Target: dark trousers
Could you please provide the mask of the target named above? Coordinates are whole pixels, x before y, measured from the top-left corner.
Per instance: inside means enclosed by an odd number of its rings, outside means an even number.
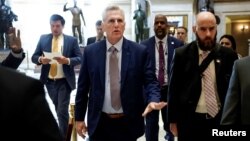
[[[129,125],[125,117],[115,118],[111,118],[104,113],[103,112],[101,116],[96,130],[92,136],[89,137],[90,141],[136,141],[137,139],[138,138],[132,136],[135,134],[131,133],[131,131]]]
[[[158,126],[159,120],[159,112],[158,110],[154,110],[146,116],[146,122],[145,133],[146,141],[159,141],[158,135],[159,133],[159,124]],[[167,139],[169,141],[173,141],[173,136],[171,132],[170,131],[169,127],[169,123],[167,123],[167,107],[165,107],[161,109],[162,120],[164,125],[163,126],[163,127],[166,132],[165,139]],[[167,86],[163,86],[161,89],[161,101],[163,101],[167,102],[167,94],[168,88]]]
[[[64,139],[66,138],[68,126],[69,116],[69,109],[68,111],[70,99],[71,89],[69,85],[66,80],[67,79],[61,79],[59,80],[48,80],[47,84],[46,82],[46,87],[49,95],[55,107],[55,110],[58,118],[59,128],[62,135]]]
[[[212,138],[212,129],[214,128],[218,128],[219,124],[220,124],[219,115],[214,118],[211,118],[209,115],[205,114],[196,113],[190,116],[186,116],[187,118],[177,123],[178,133],[178,141],[194,141],[211,140],[215,140],[213,139]]]

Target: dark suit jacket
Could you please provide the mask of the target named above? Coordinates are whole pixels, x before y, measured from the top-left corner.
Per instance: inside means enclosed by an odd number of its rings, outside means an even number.
[[[120,90],[121,97],[122,107],[126,118],[130,124],[131,129],[130,130],[134,137],[138,137],[144,134],[144,118],[141,116],[145,108],[143,92],[144,86],[148,90],[146,94],[149,100],[152,101],[159,102],[160,98],[160,93],[159,84],[156,78],[145,46],[140,45],[134,42],[128,40],[124,38],[122,47],[121,70],[121,92]],[[102,40],[94,44],[87,46],[84,51],[83,59],[79,76],[78,85],[75,104],[76,104],[75,117],[76,121],[83,121],[85,117],[87,106],[88,108],[88,118],[87,122],[88,128],[88,133],[90,136],[94,133],[101,115],[104,101],[105,89],[105,78],[106,56],[107,49],[106,44],[106,40]]]
[[[82,55],[76,38],[67,35],[63,35],[64,37],[64,39],[62,55],[68,58],[70,58],[70,65],[63,64],[63,71],[65,75],[67,81],[72,90],[75,89],[76,85],[76,81],[74,69],[75,66],[80,64]],[[51,52],[52,41],[53,35],[51,34],[47,34],[41,36],[34,53],[32,56],[32,62],[36,64],[40,65],[42,64],[38,62],[38,58],[42,55],[44,51],[47,52]],[[48,82],[47,81],[50,68],[50,64],[46,64],[48,65],[42,65],[41,72],[40,80],[44,83]]]
[[[174,49],[180,47],[184,45],[181,41],[173,37],[169,36],[167,38],[167,56],[168,54],[167,63],[167,72],[169,75],[170,67],[170,66],[172,59],[174,51]],[[152,64],[155,70],[156,66],[155,55],[155,36],[152,37],[146,40],[141,42],[141,44],[145,45],[149,51],[152,62]]]
[[[240,59],[236,61],[235,62],[233,69],[232,75],[230,81],[229,87],[228,89],[222,116],[221,123],[223,125],[250,125],[250,101],[249,103],[250,97],[250,74],[249,76],[250,68],[250,57],[246,57]]]
[[[25,55],[26,54],[22,53],[22,58],[17,58],[12,55],[12,53],[8,53],[10,54],[6,57],[6,59],[1,62],[0,65],[15,69],[17,69],[22,62],[25,57]]]
[[[62,141],[59,131],[57,123],[53,115],[45,98],[44,88],[41,82],[35,79],[28,77],[23,74],[19,73],[14,70],[2,67],[0,67],[0,91],[1,89],[0,98],[0,103],[1,137],[9,140],[23,140],[30,141],[34,140],[39,141]]]
[[[87,45],[91,44],[96,42],[96,36],[92,37],[89,37],[87,40]],[[104,40],[106,38],[104,35]]]
[[[168,106],[168,119],[171,123],[181,121],[185,121],[187,116],[191,117],[190,116],[194,114],[201,92],[201,75],[199,72],[199,60],[198,49],[196,41],[193,42],[175,50],[175,52],[171,66],[170,79],[169,91]],[[216,49],[214,61],[215,65],[216,80],[219,99],[223,107],[230,76],[232,71],[232,67],[234,62],[237,58],[237,54],[230,49],[216,45]],[[219,114],[220,116],[221,109]]]

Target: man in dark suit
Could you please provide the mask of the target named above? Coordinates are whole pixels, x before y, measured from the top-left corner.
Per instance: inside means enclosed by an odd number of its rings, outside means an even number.
[[[95,25],[96,27],[96,31],[97,35],[93,37],[89,37],[87,40],[87,45],[92,44],[90,43],[94,43],[99,41],[105,39],[104,33],[102,29],[102,21],[100,20],[98,20]]]
[[[174,49],[183,46],[183,43],[175,38],[167,35],[168,26],[167,19],[165,15],[163,15],[159,14],[155,16],[154,24],[154,28],[155,36],[152,37],[146,40],[141,42],[141,44],[147,45],[146,46],[150,53],[150,57],[156,74],[158,77],[159,82],[161,81],[160,78],[161,71],[159,68],[163,67],[163,83],[161,83],[161,101],[163,101],[167,102],[168,80],[168,76],[170,68],[170,64],[173,56]],[[147,141],[158,141],[159,127],[158,123],[159,121],[159,111],[157,110],[152,112],[146,116],[146,130],[145,134],[146,138]],[[161,111],[162,118],[164,125],[164,129],[167,133],[168,134],[164,137],[169,141],[173,141],[173,136],[169,130],[169,124],[167,124],[167,116],[166,118],[167,110],[165,106]],[[160,62],[161,50],[160,46],[161,47],[159,42],[162,42],[162,50],[163,50],[162,54],[164,59],[163,62]],[[163,63],[163,66],[159,65]]]
[[[87,132],[91,141],[136,141],[144,132],[144,116],[145,116],[154,109],[158,110],[167,105],[166,102],[160,102],[160,93],[159,84],[155,76],[146,47],[126,39],[123,35],[125,28],[125,18],[124,11],[117,6],[110,6],[105,9],[103,16],[103,27],[107,35],[107,39],[90,45],[85,48],[81,67],[78,82],[77,92],[75,102],[75,111],[76,129],[79,135],[85,138]],[[144,96],[143,92],[144,88],[147,90],[146,94],[149,104],[146,106],[144,102]],[[88,116],[86,125],[84,121],[86,114]],[[88,108],[88,114],[86,112]]]
[[[58,118],[60,131],[65,138],[67,132],[69,116],[69,112],[68,109],[70,100],[70,96],[71,92],[76,86],[76,81],[74,69],[74,66],[79,65],[81,61],[81,54],[80,49],[78,45],[77,38],[63,34],[62,32],[65,22],[62,16],[55,14],[50,17],[50,24],[52,33],[50,34],[42,35],[38,43],[35,51],[32,57],[32,62],[39,65],[42,65],[41,72],[40,80],[44,83],[48,91],[48,93],[55,106],[56,111]],[[43,52],[48,52],[60,54],[62,55],[56,56],[52,59],[48,58]]]
[[[230,128],[235,127],[237,127],[234,125],[240,125],[238,126],[246,125],[250,126],[250,112],[249,114],[250,109],[250,105],[249,101],[250,97],[250,77],[249,73],[250,69],[250,57],[245,57],[235,61],[232,74],[231,77],[228,90],[222,115],[221,124],[224,125],[231,125]]]
[[[25,53],[24,55],[23,50],[21,46],[20,31],[18,30],[16,34],[16,29],[12,27],[9,30],[8,34],[8,38],[11,50],[11,51],[7,57],[0,63],[1,66],[9,67],[10,68],[17,69],[22,62],[25,57]]]
[[[215,16],[209,12],[200,12],[196,18],[196,24],[193,28],[193,30],[196,35],[196,40],[180,48],[175,49],[175,51],[172,62],[170,74],[168,106],[168,119],[170,123],[170,129],[175,136],[178,136],[179,141],[194,141],[208,139],[211,135],[212,128],[216,128],[220,124],[221,114],[232,69],[233,63],[237,59],[237,55],[233,50],[223,47],[216,43],[217,24]],[[206,58],[203,56],[209,54]]]
[[[2,122],[0,127],[1,129],[1,138],[8,140],[21,140],[52,141],[62,141],[58,127],[57,123],[52,113],[46,100],[45,95],[44,88],[40,81],[24,75],[15,71],[15,70],[0,66],[0,75],[1,73],[0,82],[0,91],[1,89],[0,98],[0,112],[1,114],[0,119]]]

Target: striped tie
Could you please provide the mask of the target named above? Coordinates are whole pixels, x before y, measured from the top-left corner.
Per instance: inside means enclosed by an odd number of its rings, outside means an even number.
[[[215,117],[217,115],[218,111],[218,104],[216,98],[214,84],[212,80],[213,80],[212,77],[211,68],[208,66],[204,72],[203,75],[204,75],[203,78],[203,84],[204,82],[203,88],[205,96],[206,106],[207,104],[207,110],[208,114],[212,117]],[[208,52],[203,51],[202,58],[203,60],[207,57],[208,53]]]

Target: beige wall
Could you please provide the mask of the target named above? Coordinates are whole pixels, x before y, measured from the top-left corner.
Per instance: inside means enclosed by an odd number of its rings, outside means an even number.
[[[237,46],[237,52],[241,54],[243,56],[247,56],[249,51],[248,44],[248,39],[250,39],[250,29],[249,29],[247,29],[244,31],[243,32],[240,28],[243,24],[248,26],[248,28],[249,28],[250,24],[250,22],[242,22],[240,23],[232,23],[232,27],[231,28],[232,34],[235,38]]]

